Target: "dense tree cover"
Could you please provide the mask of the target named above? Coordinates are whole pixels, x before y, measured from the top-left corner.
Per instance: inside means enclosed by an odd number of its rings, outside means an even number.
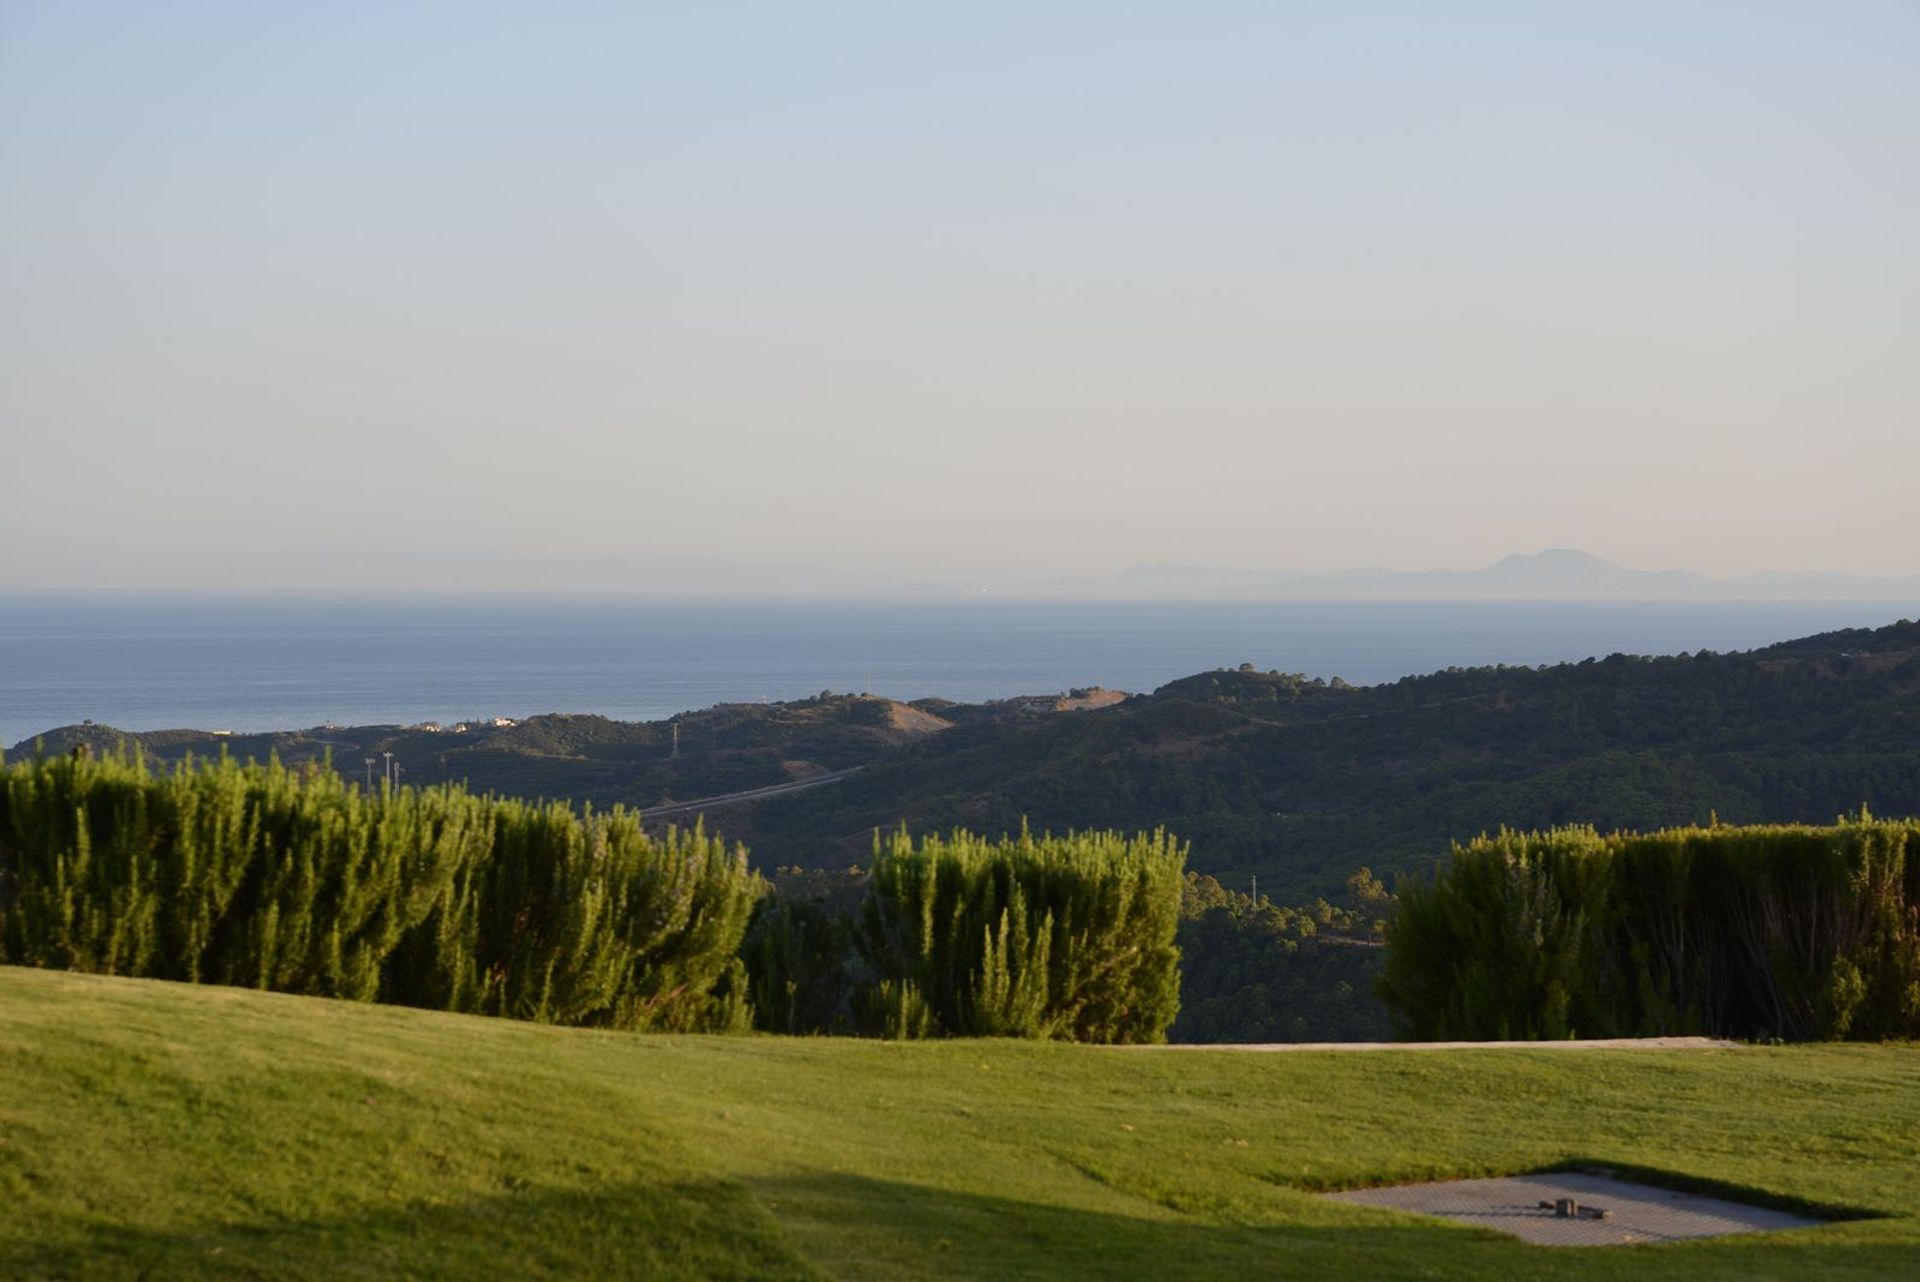
[[[1163,832],[1126,836],[1108,831],[1036,836],[1024,827],[1017,836],[991,840],[962,831],[913,839],[902,829],[877,847],[861,924],[862,949],[876,971],[891,1032],[905,1031],[925,1019],[935,1031],[952,1035],[1025,1036],[1116,1043],[1161,1041],[1178,1007],[1178,954],[1174,944],[1187,849]]]
[[[1863,814],[1832,826],[1715,826],[1604,835],[1585,827],[1523,833],[1506,831],[1462,846],[1435,879],[1403,885],[1380,990],[1406,1032],[1416,1038],[1627,1036],[1698,1033],[1788,1040],[1920,1038],[1920,822],[1875,822]]]
[[[1385,922],[1392,909],[1392,897],[1367,869],[1353,874],[1338,904],[1323,899],[1294,908],[1229,890],[1209,876],[1188,873],[1177,940],[1181,955],[1181,1011],[1168,1036],[1175,1042],[1290,1042],[1387,1040],[1392,1034],[1387,1012],[1373,992],[1380,970]]]
[[[650,835],[626,812],[595,813],[481,797],[452,786],[362,794],[330,770],[217,760],[152,773],[141,760],[77,753],[0,765],[0,962],[202,982],[635,1030],[742,1027],[747,1017],[738,945],[764,883],[746,867],[745,853],[697,830]]]
[[[1178,952],[1173,942],[1180,911],[1185,848],[1164,833],[1129,837],[1107,832],[1036,836],[1026,830],[993,841],[962,831],[915,840],[903,831],[875,844],[871,870],[855,879],[783,869],[785,892],[761,907],[745,946],[758,1024],[773,1031],[866,1033],[891,1037],[1009,1036],[1117,1043],[1161,1041],[1178,1007]],[[843,893],[857,883],[857,901]]]
[[[375,777],[383,774],[388,754],[404,771],[403,782],[419,786],[450,782],[501,795],[563,799],[580,806],[641,808],[771,785],[872,762],[892,747],[947,728],[947,721],[921,708],[882,698],[825,694],[783,703],[723,704],[654,722],[620,722],[599,715],[552,713],[498,726],[483,718],[454,727],[378,725],[230,735],[188,729],[132,733],[94,724],[57,728],[15,747],[14,756],[63,753],[81,745],[103,756],[136,746],[149,760],[168,761],[226,753],[243,760],[276,756],[289,765],[327,764],[352,781],[365,781],[370,757]]]
[[[1188,871],[1182,881],[1175,945],[1180,955],[1180,1012],[1166,1034],[1174,1042],[1267,1042],[1383,1040],[1392,1035],[1387,1010],[1374,993],[1383,953],[1385,923],[1394,899],[1367,869],[1354,874],[1338,898],[1291,907],[1225,888],[1213,877]],[[885,1015],[854,996],[872,978],[858,952],[858,927],[870,880],[865,868],[844,869],[777,868],[770,874],[773,890],[759,907],[743,950],[754,978],[754,1004],[759,1027],[780,1032],[881,1032]]]
[[[741,948],[748,972],[753,1025],[762,1031],[796,1035],[878,1035],[888,1030],[870,972],[862,963],[858,950],[856,915],[804,894],[774,894],[761,901]],[[925,1034],[925,1027],[898,1031],[901,1036]]]
[[[1178,1006],[1177,925],[1185,849],[1166,835],[1094,833],[985,839],[966,834],[878,842],[854,911],[837,911],[825,896],[788,895],[753,912],[767,884],[748,869],[746,852],[696,830],[649,835],[633,815],[479,797],[453,785],[363,792],[321,766],[189,761],[157,774],[140,759],[75,752],[0,765],[0,962],[230,985],[622,1029],[726,1030],[754,1023],[790,1032],[849,1031],[899,1037],[996,1035],[1113,1042],[1160,1041]],[[818,874],[830,890],[852,885],[845,875]]]
[[[1365,862],[1388,876],[1426,869],[1450,844],[1508,824],[1529,828],[1571,824],[1647,828],[1724,818],[1736,822],[1822,822],[1864,804],[1886,813],[1920,813],[1920,625],[1904,623],[1873,631],[1846,632],[1743,654],[1607,659],[1545,667],[1462,668],[1363,689],[1238,668],[1196,675],[1109,709],[1026,721],[971,723],[895,749],[844,785],[769,802],[752,815],[756,849],[778,861],[857,862],[859,834],[905,820],[917,828],[957,824],[1006,831],[1026,817],[1052,827],[1168,824],[1193,843],[1196,868],[1238,885],[1251,876],[1289,900],[1332,894],[1352,867]]]

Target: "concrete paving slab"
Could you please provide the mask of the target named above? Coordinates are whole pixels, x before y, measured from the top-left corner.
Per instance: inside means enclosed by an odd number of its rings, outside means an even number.
[[[1309,1043],[1189,1043],[1135,1044],[1111,1047],[1116,1050],[1145,1051],[1222,1051],[1274,1053],[1331,1051],[1340,1052],[1410,1052],[1440,1050],[1670,1050],[1741,1049],[1741,1042],[1698,1036],[1667,1036],[1663,1037],[1505,1041],[1359,1042]]]
[[[1604,1176],[1570,1173],[1550,1173],[1502,1178],[1460,1180],[1345,1191],[1325,1195],[1335,1201],[1432,1215],[1455,1222],[1497,1229],[1541,1246],[1623,1245],[1815,1227],[1823,1221],[1768,1208],[1670,1190]],[[1568,1215],[1556,1207],[1566,1199],[1587,1211]],[[1604,1218],[1593,1218],[1594,1210],[1606,1212]]]

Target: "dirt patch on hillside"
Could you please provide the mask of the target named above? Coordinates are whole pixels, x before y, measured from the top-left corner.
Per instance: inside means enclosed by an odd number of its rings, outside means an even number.
[[[1090,710],[1109,707],[1127,700],[1131,696],[1122,691],[1093,688],[1074,692],[1057,700],[1053,710],[1061,712]]]
[[[908,704],[891,702],[888,709],[887,724],[893,730],[913,736],[932,734],[951,728],[951,722],[939,716]]]
[[[798,759],[785,759],[779,762],[780,771],[790,780],[801,780],[819,776],[830,772],[828,768],[816,762]]]

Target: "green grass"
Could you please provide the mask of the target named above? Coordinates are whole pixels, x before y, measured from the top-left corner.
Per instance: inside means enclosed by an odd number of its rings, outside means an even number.
[[[1840,1045],[1696,1052],[1527,1052],[1260,1055],[996,1042],[908,1043],[611,1034],[248,992],[0,968],[0,1278],[951,1277],[1883,1277],[1920,1272],[1920,1049]],[[1652,1247],[1549,1251],[1478,1230],[1320,1201],[1312,1189],[1422,1178],[1525,1171],[1574,1160],[1638,1167],[1876,1215],[1786,1234]]]

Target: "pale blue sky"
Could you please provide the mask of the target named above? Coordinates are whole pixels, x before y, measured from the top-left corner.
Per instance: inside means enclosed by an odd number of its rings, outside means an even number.
[[[1006,581],[1167,561],[1300,568],[1477,566],[1515,549],[1573,545],[1646,568],[1920,570],[1911,514],[1920,429],[1920,7],[1910,3],[658,5],[0,2],[0,586],[646,587],[704,561],[844,567],[850,582]]]

